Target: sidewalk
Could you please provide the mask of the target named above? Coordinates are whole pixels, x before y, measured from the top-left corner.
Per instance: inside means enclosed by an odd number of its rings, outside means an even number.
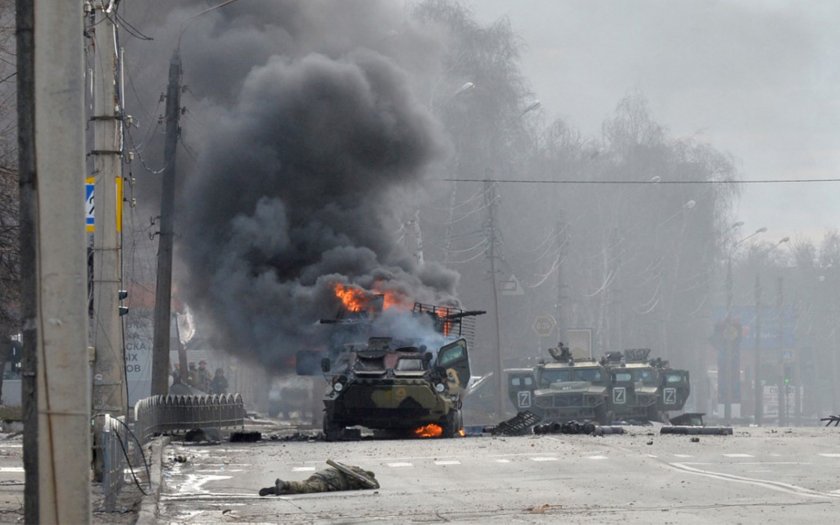
[[[22,435],[0,433],[0,524],[23,523],[24,481]],[[104,500],[100,484],[91,482],[91,502],[92,512],[91,523],[96,524],[133,524],[137,519],[141,499],[143,495],[133,482],[129,481],[122,489],[116,505],[116,512],[109,513],[103,512]],[[141,485],[148,493],[148,484],[145,480],[145,472],[142,472]],[[144,471],[144,467],[140,467],[139,471]]]

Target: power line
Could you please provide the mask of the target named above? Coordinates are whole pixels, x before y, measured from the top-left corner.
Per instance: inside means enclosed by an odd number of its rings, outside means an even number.
[[[571,179],[562,180],[542,179],[486,179],[464,178],[435,179],[436,182],[469,182],[482,183],[486,182],[512,184],[589,184],[612,185],[648,185],[681,184],[711,185],[718,184],[776,184],[799,183],[835,183],[840,182],[840,178],[812,179],[756,179],[736,180],[732,179],[712,180],[597,180]]]

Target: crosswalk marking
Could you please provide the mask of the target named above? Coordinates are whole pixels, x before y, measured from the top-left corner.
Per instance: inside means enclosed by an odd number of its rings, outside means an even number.
[[[586,456],[586,459],[597,460],[604,460],[609,458],[607,456],[599,455],[594,455],[592,456]]]
[[[447,465],[460,465],[461,463],[460,461],[456,460],[438,460],[440,461],[435,461],[435,464],[444,466]]]
[[[840,453],[820,453],[819,455],[823,457],[835,458],[840,457]]]
[[[293,467],[292,470],[294,472],[301,472],[314,471],[316,467]]]
[[[754,457],[753,455],[742,453],[730,453],[726,454],[722,455],[729,458],[750,458]]]
[[[387,463],[388,468],[389,467],[395,468],[406,467],[413,467],[413,464],[409,462],[395,462],[393,463]]]
[[[498,463],[509,463],[512,461],[508,459],[496,459],[495,461]]]
[[[675,457],[680,458],[689,458],[693,457],[693,456],[685,454],[674,454]]]
[[[559,459],[556,457],[531,457],[530,459],[531,461],[540,462],[552,461],[556,461]]]

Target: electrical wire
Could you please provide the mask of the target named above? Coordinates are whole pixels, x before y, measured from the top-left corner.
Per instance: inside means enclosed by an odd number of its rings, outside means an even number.
[[[555,179],[487,179],[461,178],[436,179],[435,182],[467,182],[484,183],[488,182],[510,184],[582,184],[605,185],[652,185],[675,184],[697,185],[740,184],[777,184],[800,183],[833,183],[840,182],[840,178],[782,179],[752,179],[736,180],[732,179],[710,180],[623,180],[596,180],[574,179],[559,180]]]

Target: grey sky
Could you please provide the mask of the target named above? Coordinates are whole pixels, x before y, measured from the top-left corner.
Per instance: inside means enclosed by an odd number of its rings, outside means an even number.
[[[468,3],[483,23],[507,16],[524,42],[523,70],[549,118],[562,117],[589,136],[598,134],[602,120],[611,113],[620,98],[635,90],[647,96],[655,118],[679,137],[695,137],[735,156],[742,179],[824,178],[840,176],[840,30],[840,1],[737,0],[473,0]],[[744,232],[768,226],[767,241],[787,235],[820,239],[824,230],[840,226],[839,184],[745,186],[735,214],[746,223]]]

